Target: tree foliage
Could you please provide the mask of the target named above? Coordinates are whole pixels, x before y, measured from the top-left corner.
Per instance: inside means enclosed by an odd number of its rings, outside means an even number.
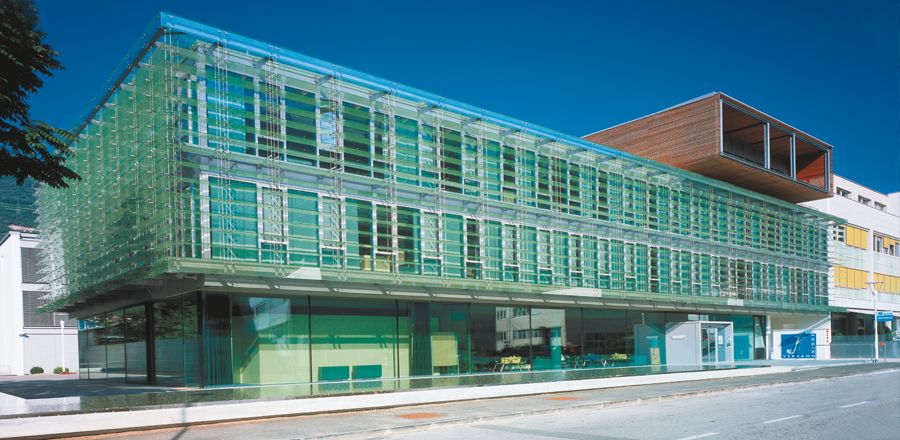
[[[47,44],[43,43],[46,34],[38,29],[38,14],[32,0],[0,0],[0,176],[14,176],[19,186],[29,177],[54,187],[63,188],[68,186],[66,179],[80,179],[77,174],[65,166],[65,160],[71,154],[68,146],[75,137],[70,132],[30,118],[27,98],[43,86],[43,77],[53,76],[54,71],[62,69],[57,53]]]

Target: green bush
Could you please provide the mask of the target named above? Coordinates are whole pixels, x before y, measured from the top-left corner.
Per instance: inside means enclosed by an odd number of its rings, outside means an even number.
[[[61,367],[55,367],[53,371],[54,374],[62,374],[64,371],[65,370]]]
[[[41,367],[37,366],[35,366],[30,369],[30,374],[40,374],[44,373],[44,371]]]

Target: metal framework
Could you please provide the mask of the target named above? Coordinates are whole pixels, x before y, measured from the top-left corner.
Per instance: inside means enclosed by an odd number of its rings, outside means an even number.
[[[255,277],[320,279],[346,282],[531,293],[583,289],[640,295],[667,295],[683,303],[702,296],[736,304],[746,300],[776,307],[798,305],[825,308],[828,282],[828,228],[835,218],[792,204],[379,79],[163,13],[145,42],[80,129],[71,165],[84,179],[65,191],[42,189],[39,195],[39,225],[46,237],[44,258],[58,307],[69,307],[97,295],[167,274],[212,274]]]

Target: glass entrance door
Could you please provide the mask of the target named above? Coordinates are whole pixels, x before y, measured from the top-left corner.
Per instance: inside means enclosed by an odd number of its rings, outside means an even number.
[[[713,327],[705,327],[701,329],[701,345],[702,361],[704,364],[711,363],[717,363],[719,360],[719,350],[718,339],[719,333],[717,328]]]

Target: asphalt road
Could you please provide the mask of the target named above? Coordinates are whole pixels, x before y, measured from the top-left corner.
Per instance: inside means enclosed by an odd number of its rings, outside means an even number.
[[[519,440],[542,439],[600,440],[643,439],[894,439],[900,438],[900,375],[895,371],[882,373],[712,395],[665,402],[604,409],[574,409],[552,414],[546,414],[458,426],[439,427],[391,436],[400,439],[515,439]]]
[[[91,438],[160,440],[346,438],[363,439],[388,438],[437,440],[441,439],[518,440],[543,439],[669,439],[900,439],[900,372],[896,364],[886,365],[860,364],[748,377],[659,384],[552,394],[403,407],[376,410],[276,418],[111,434]]]

